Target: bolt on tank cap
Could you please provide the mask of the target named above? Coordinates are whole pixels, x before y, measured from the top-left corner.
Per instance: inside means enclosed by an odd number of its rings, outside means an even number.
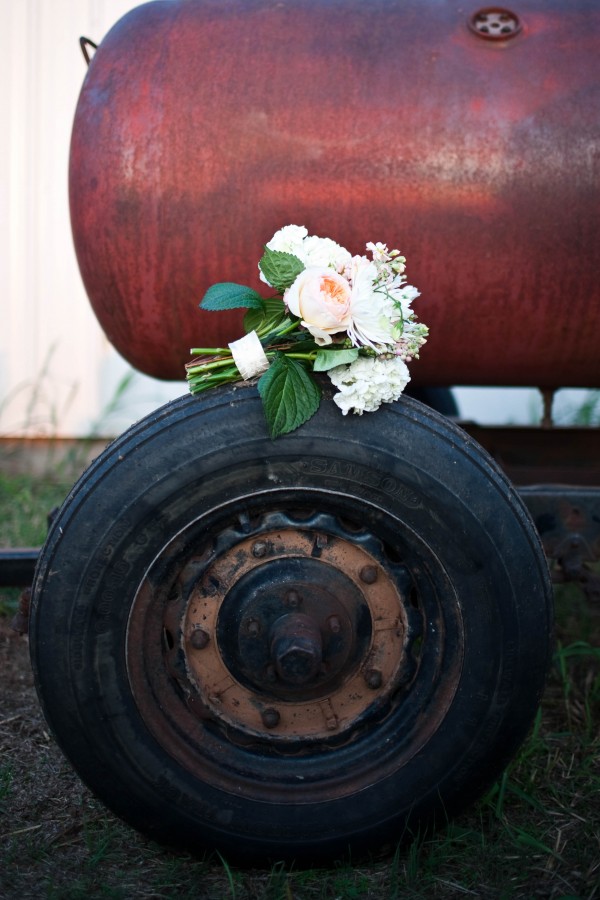
[[[495,41],[507,40],[516,36],[522,29],[522,25],[518,16],[510,10],[500,7],[486,7],[477,11],[469,18],[468,23],[470,30],[483,39]]]

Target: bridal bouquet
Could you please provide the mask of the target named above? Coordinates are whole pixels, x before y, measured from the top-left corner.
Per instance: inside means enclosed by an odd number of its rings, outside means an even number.
[[[213,311],[247,308],[244,320],[245,336],[223,348],[191,348],[195,358],[185,366],[189,389],[193,394],[223,383],[256,378],[270,434],[274,438],[298,428],[317,411],[322,394],[312,372],[325,372],[338,390],[333,399],[345,416],[350,411],[359,414],[376,410],[382,403],[397,400],[410,379],[407,362],[416,357],[428,334],[427,326],[418,323],[410,304],[420,293],[405,281],[405,258],[382,243],[367,243],[368,256],[354,256],[331,239],[309,236],[306,228],[289,224],[278,231],[267,244],[259,265],[260,279],[275,292],[265,299],[253,289],[233,283],[219,283],[208,289],[199,307]]]

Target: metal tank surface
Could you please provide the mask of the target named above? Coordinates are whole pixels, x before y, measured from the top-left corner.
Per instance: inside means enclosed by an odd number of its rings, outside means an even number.
[[[220,280],[260,286],[256,264],[264,244],[283,224],[296,223],[362,254],[366,240],[386,241],[407,255],[409,280],[420,288],[417,315],[430,326],[430,341],[412,372],[415,384],[535,385],[548,388],[600,386],[600,292],[597,271],[599,237],[598,162],[600,7],[592,0],[519,0],[511,10],[435,0],[331,0],[270,3],[262,0],[156,0],[131,10],[104,38],[91,61],[76,110],[70,157],[70,199],[75,246],[83,279],[98,321],[117,350],[136,368],[162,379],[182,379],[190,346],[220,345],[242,334],[241,315],[200,313],[197,306],[206,288]]]

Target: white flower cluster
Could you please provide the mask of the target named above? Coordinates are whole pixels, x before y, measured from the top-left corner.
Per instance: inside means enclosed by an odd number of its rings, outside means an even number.
[[[304,226],[288,225],[279,230],[266,245],[271,250],[290,253],[297,257],[307,268],[315,266],[330,268],[342,274],[349,265],[352,257],[349,252],[331,239],[308,235],[308,231]],[[266,282],[264,275],[260,271],[260,279]]]
[[[305,266],[285,292],[283,298],[288,309],[310,333],[320,348],[342,344],[358,349],[360,354],[354,362],[328,370],[331,381],[340,390],[333,399],[346,415],[351,410],[359,414],[376,410],[381,403],[397,400],[410,379],[406,362],[419,356],[420,347],[427,341],[428,327],[417,322],[411,304],[420,294],[415,287],[406,283],[406,260],[398,250],[388,250],[387,244],[370,242],[365,246],[370,256],[352,256],[347,250],[328,238],[309,236],[305,226],[289,225],[279,230],[266,245],[269,250],[291,253]]]
[[[278,231],[266,245],[271,250],[290,253],[298,258],[306,268],[284,294],[284,299],[292,314],[298,316],[319,345],[331,344],[337,335],[345,334],[356,348],[368,348],[376,353],[394,353],[405,360],[418,356],[419,347],[426,341],[427,327],[416,323],[411,305],[420,293],[415,287],[407,284],[404,273],[406,260],[397,250],[389,251],[386,244],[369,242],[366,246],[372,257],[354,256],[331,239],[309,236],[305,226],[287,225]],[[266,280],[261,270],[261,279]]]
[[[333,384],[340,391],[332,398],[345,416],[351,411],[357,414],[375,411],[384,402],[391,402],[397,400],[410,380],[410,375],[407,367],[403,360],[395,356],[390,358],[379,356],[373,357],[360,357],[349,365],[339,366],[329,371],[329,376]]]

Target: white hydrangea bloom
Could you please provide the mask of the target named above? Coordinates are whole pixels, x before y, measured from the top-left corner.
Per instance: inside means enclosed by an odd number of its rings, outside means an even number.
[[[292,225],[285,226],[275,233],[266,246],[271,250],[275,251],[291,253],[300,257],[300,253],[304,239],[308,236],[308,230],[303,226]]]
[[[338,390],[333,399],[345,416],[351,411],[357,414],[375,411],[382,403],[397,400],[410,380],[410,374],[404,361],[398,357],[385,358],[379,357],[360,357],[349,365],[335,367],[328,372],[331,381]]]
[[[350,263],[352,258],[350,253],[340,245],[328,238],[321,238],[317,236],[310,236],[304,240],[298,256],[306,266],[320,266],[334,269],[337,273],[342,273]]]
[[[315,235],[309,236],[305,226],[287,225],[279,230],[266,245],[269,250],[290,253],[297,257],[306,267],[315,266],[332,269],[341,274],[350,264],[352,258],[350,253],[330,238],[321,238]],[[260,278],[264,283],[268,283],[261,270]]]

